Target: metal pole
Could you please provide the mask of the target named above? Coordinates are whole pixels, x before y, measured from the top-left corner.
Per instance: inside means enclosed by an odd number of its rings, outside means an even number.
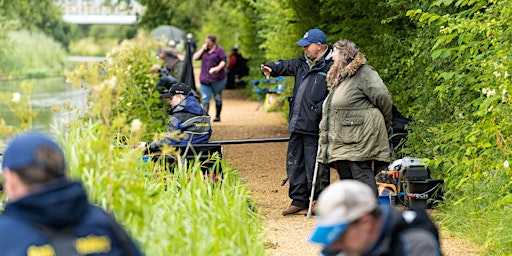
[[[281,142],[285,142],[289,141],[289,137],[284,137],[282,138],[266,138],[246,139],[225,140],[209,141],[208,144],[221,144],[225,145],[236,144],[240,144],[259,143],[268,143]]]
[[[312,185],[310,200],[310,201],[307,214],[307,218],[311,218],[312,212],[312,207],[314,195],[314,193],[316,182],[318,171],[318,165],[319,165],[318,161],[315,161],[315,166],[313,178]],[[320,152],[320,145],[318,145],[317,155],[317,157]]]
[[[224,145],[235,144],[239,144],[260,143],[265,143],[284,142],[288,142],[290,138],[286,137],[282,137],[284,138],[264,138],[248,139],[228,140],[209,141],[208,144],[219,144]],[[288,180],[288,176],[282,180],[281,185],[282,186],[284,186]]]

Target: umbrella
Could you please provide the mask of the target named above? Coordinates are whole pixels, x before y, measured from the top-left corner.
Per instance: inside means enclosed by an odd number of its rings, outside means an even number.
[[[160,25],[154,29],[150,32],[153,37],[158,41],[163,40],[167,43],[169,40],[173,40],[177,42],[181,42],[185,40],[185,32],[180,29],[174,26],[170,25]]]
[[[182,82],[188,85],[195,91],[196,91],[195,79],[194,75],[192,59],[193,53],[191,49],[191,41],[189,38],[186,42],[186,51],[185,60],[181,76],[181,81],[179,82]]]

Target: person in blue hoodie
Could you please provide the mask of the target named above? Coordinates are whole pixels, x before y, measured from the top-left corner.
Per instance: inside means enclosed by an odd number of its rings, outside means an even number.
[[[0,216],[0,250],[2,255],[9,256],[29,255],[33,256],[44,255],[142,255],[136,245],[110,214],[99,207],[89,203],[86,193],[81,183],[73,181],[68,178],[65,158],[60,146],[45,134],[34,132],[27,132],[14,137],[7,146],[3,155],[2,168],[2,174],[4,185],[4,190],[7,200],[4,211]]]
[[[143,142],[139,144],[138,148],[144,151],[154,152],[158,152],[162,146],[167,145],[171,146],[176,145],[185,145],[191,142],[191,144],[201,144],[208,143],[212,131],[211,126],[210,117],[202,107],[197,98],[195,98],[189,86],[183,83],[180,83],[173,85],[167,93],[161,95],[161,97],[169,99],[169,103],[171,107],[169,110],[170,117],[167,131],[162,139],[152,142]],[[184,133],[184,136],[179,135]]]

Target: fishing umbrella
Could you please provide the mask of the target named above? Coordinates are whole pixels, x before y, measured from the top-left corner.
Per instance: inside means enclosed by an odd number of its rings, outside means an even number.
[[[150,32],[153,37],[158,41],[165,40],[166,44],[169,40],[173,40],[177,42],[181,42],[185,40],[185,35],[184,31],[174,26],[170,25],[160,25],[154,29]]]

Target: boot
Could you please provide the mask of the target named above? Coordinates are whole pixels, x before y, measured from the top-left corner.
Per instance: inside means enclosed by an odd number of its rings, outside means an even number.
[[[203,109],[206,113],[207,115],[209,111],[209,103],[203,103],[202,105]]]
[[[216,116],[214,120],[214,122],[220,122],[220,115],[222,108],[222,104],[218,105],[216,105]]]

